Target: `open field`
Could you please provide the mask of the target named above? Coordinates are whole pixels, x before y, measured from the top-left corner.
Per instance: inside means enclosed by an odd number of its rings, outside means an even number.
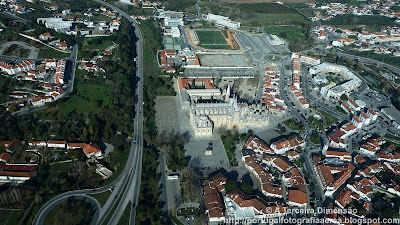
[[[43,58],[41,59],[48,58],[65,58],[70,56],[70,54],[57,51],[48,47],[44,47],[46,46],[42,47],[41,47],[39,51],[38,58]]]
[[[235,21],[241,22],[248,25],[255,26],[265,25],[272,24],[291,24],[296,21],[298,20],[302,21],[306,20],[302,15],[297,13],[283,14],[274,14],[254,13],[243,13],[240,18],[236,19]]]
[[[111,194],[111,191],[107,191],[102,193],[90,195],[93,197],[99,202],[100,206],[104,206],[104,205],[107,201]]]
[[[216,44],[221,45],[228,44],[224,36],[221,32],[220,30],[196,30],[196,33],[198,37],[201,44]]]
[[[85,38],[86,43],[84,43],[88,45],[84,46],[88,49],[96,49],[100,51],[102,51],[109,47],[113,45],[113,42],[110,40],[101,40],[100,38],[101,42],[99,43],[98,43],[95,41],[92,40],[96,39],[100,39],[95,37],[96,38]]]
[[[245,4],[238,4],[232,0],[232,2],[200,2],[201,9],[203,14],[212,13],[227,16],[231,19],[235,21],[240,22],[242,26],[249,26],[256,27],[264,25],[273,24],[291,24],[299,22],[307,22],[308,20],[302,15],[294,9],[281,4],[271,3],[262,3],[246,4],[250,1],[241,1]],[[269,1],[267,0],[263,1],[265,2]]]
[[[63,118],[67,118],[69,113],[74,112],[79,113],[77,114],[88,113],[92,113],[96,112],[97,108],[94,102],[89,102],[86,100],[80,97],[74,96],[72,96],[63,104],[59,107],[57,107],[59,114],[63,116]]]
[[[78,92],[78,95],[82,97],[91,101],[97,101],[102,103],[102,106],[106,106],[110,103],[112,94],[111,91],[112,91],[108,86],[104,86],[87,84],[78,83],[76,87]]]
[[[298,25],[289,25],[287,26],[265,26],[265,29],[266,33],[274,34],[290,41],[291,40],[295,40],[300,38],[303,39],[305,38],[302,27]]]
[[[146,35],[146,39],[144,39],[144,43],[143,56],[144,66],[143,70],[145,71],[145,76],[152,75],[157,75],[161,73],[160,69],[156,61],[155,53],[157,50],[162,48],[160,41],[156,38],[160,38],[162,37],[157,37],[154,32],[157,32],[152,30],[153,26],[151,22],[152,21],[142,21],[140,27],[142,32],[145,37]],[[158,33],[156,34],[159,36]]]

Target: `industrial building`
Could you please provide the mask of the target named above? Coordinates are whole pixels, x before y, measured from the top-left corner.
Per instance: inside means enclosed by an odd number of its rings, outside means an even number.
[[[391,107],[382,108],[381,111],[385,116],[387,116],[392,122],[392,124],[396,129],[400,129],[400,111],[395,108],[393,106]]]
[[[71,30],[73,23],[70,21],[64,21],[63,18],[37,18],[37,22],[38,24],[42,23],[46,26],[44,27],[55,30],[57,32],[62,33],[66,33],[66,32]]]

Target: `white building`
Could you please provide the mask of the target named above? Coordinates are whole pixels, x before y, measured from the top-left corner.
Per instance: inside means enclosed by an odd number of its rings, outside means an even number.
[[[344,132],[344,134],[340,137],[343,139],[344,139],[356,133],[357,131],[357,126],[353,124],[349,123],[347,123],[343,125],[340,129],[340,131]]]
[[[171,27],[171,36],[174,37],[180,37],[181,35],[179,28],[175,26]]]
[[[229,18],[229,17],[222,16],[209,13],[205,16],[206,20],[213,22],[218,26],[226,27],[230,29],[237,30],[240,26],[240,22],[231,21]]]
[[[271,34],[267,34],[267,38],[268,38],[272,45],[284,45],[285,43],[285,42],[281,40],[278,36]]]
[[[361,128],[363,126],[363,122],[360,120],[358,116],[353,116],[352,121],[351,121],[357,128]]]
[[[300,60],[300,62],[305,63],[311,65],[317,65],[321,63],[321,60],[317,58],[306,55],[301,55]]]
[[[371,119],[372,121],[376,121],[376,120],[378,116],[378,115],[371,107],[369,110],[368,108],[367,114]]]
[[[55,30],[57,32],[62,33],[66,33],[66,32],[71,30],[73,23],[72,21],[64,21],[63,18],[57,18],[53,17],[55,18],[37,18],[37,22],[38,24],[42,23],[46,26],[44,27]]]
[[[356,89],[360,86],[362,82],[360,78],[359,78],[349,70],[345,67],[340,65],[336,65],[328,63],[323,63],[313,67],[309,70],[310,74],[325,74],[330,72],[333,73],[339,74],[344,77],[347,81],[340,85],[345,91],[347,94]],[[328,94],[328,90],[324,90],[325,95]],[[338,90],[337,92],[344,93],[342,92]],[[322,89],[321,92],[322,94]]]
[[[66,148],[66,141],[58,141],[50,140],[48,141],[47,142],[47,147],[52,148]]]

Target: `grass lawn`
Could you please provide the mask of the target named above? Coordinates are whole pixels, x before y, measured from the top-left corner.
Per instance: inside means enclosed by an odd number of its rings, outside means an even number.
[[[305,38],[303,33],[303,29],[301,26],[297,25],[290,25],[286,26],[265,26],[265,31],[268,33],[274,34],[286,39],[291,40],[293,40],[301,38]],[[285,37],[280,34],[284,34],[287,36]]]
[[[327,124],[325,125],[330,125],[338,121],[338,118],[335,117],[326,112],[322,111],[320,111],[321,116],[324,118]]]
[[[176,225],[183,225],[183,223],[182,223],[177,219],[175,215],[171,215],[171,218]]]
[[[201,44],[227,44],[226,40],[223,34],[219,30],[213,31],[207,30],[209,31],[201,30],[196,30],[196,33],[198,37]]]
[[[341,107],[337,106],[335,107],[336,111],[337,111],[344,114],[347,114]]]
[[[85,75],[88,75],[88,72],[84,70],[78,69],[76,69],[75,72],[75,79],[80,79],[84,78]]]
[[[303,132],[305,130],[304,126],[300,123],[299,123],[294,119],[292,118],[282,122],[285,125],[291,129],[295,131]]]
[[[123,214],[120,219],[118,223],[118,225],[124,225],[129,224],[130,220],[130,213],[131,207],[131,203],[128,203],[128,204],[123,213]]]
[[[196,207],[196,209],[185,208],[187,209],[182,209],[178,210],[177,215],[180,216],[196,215],[196,217],[199,213],[199,211]]]
[[[237,134],[232,134],[230,131],[226,133],[222,135],[221,134],[221,138],[231,166],[235,166],[237,165],[237,161],[235,155],[236,144],[238,143],[239,139],[239,135]]]
[[[213,26],[209,25],[201,25],[194,27],[197,29],[195,30],[200,29],[216,29],[217,31],[217,28]]]
[[[101,21],[105,21],[107,22],[111,20],[113,20],[109,17],[104,15],[98,14],[100,15],[97,15],[90,17],[90,21],[91,20],[95,23],[97,23]]]
[[[106,106],[110,103],[112,94],[111,92],[112,90],[107,86],[93,85],[78,83],[76,86],[77,91],[79,96],[80,96],[86,99],[87,98],[91,101],[100,101],[102,102],[102,106]]]
[[[231,49],[230,45],[199,45],[202,47],[208,49]]]
[[[38,54],[38,58],[46,59],[47,58],[65,58],[70,56],[71,55],[67,53],[63,53],[55,50],[48,47],[41,47]]]
[[[93,113],[97,111],[97,107],[95,104],[97,103],[91,103],[84,99],[80,97],[76,96],[71,96],[65,103],[56,108],[64,118],[68,117],[68,114],[74,111],[81,114],[84,113]]]
[[[280,61],[280,58],[273,56],[268,56],[267,59],[271,61]]]
[[[140,25],[141,30],[145,38],[143,39],[144,43],[143,52],[143,65],[144,63],[143,70],[145,75],[147,76],[152,75],[150,76],[158,75],[162,72],[158,66],[155,55],[157,50],[162,48],[161,43],[161,41],[157,39],[153,33],[153,29],[154,25],[153,25],[152,21],[143,21]]]
[[[110,40],[103,40],[101,44],[93,44],[89,45],[89,44],[85,46],[85,48],[94,50],[95,49],[101,51],[105,50],[108,46],[109,47],[113,45],[113,42]],[[91,40],[89,39],[95,39],[98,37],[93,37],[95,38],[85,38],[86,43],[89,43],[87,42]]]
[[[317,145],[321,144],[320,136],[316,133],[312,134],[310,137],[310,141],[315,144],[319,144]]]
[[[107,191],[102,193],[90,195],[93,197],[100,203],[100,206],[102,206],[106,203],[108,199],[111,194],[111,192],[109,191]]]
[[[309,120],[312,124],[314,128],[315,129],[320,132],[322,131],[324,126],[323,125],[319,120],[311,116],[310,118],[309,116]]]

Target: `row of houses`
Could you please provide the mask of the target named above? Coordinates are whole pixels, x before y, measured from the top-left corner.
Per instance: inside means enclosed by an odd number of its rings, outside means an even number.
[[[292,58],[292,71],[293,69],[291,83],[290,85],[291,93],[303,108],[309,108],[309,103],[305,98],[302,93],[300,87],[300,76],[301,72],[300,67],[300,62],[306,63],[309,64],[314,64],[313,60],[316,60],[311,57],[305,56],[301,56],[301,58],[299,53],[292,53],[291,60]]]
[[[23,61],[17,64],[13,65],[4,62],[0,62],[0,70],[10,75],[14,75],[19,73],[28,72],[29,70],[33,70],[35,69],[35,65],[34,61],[31,60],[27,61]]]
[[[280,74],[276,65],[273,64],[269,66],[266,69],[264,76],[264,82],[262,96],[261,95],[261,100],[267,107],[270,111],[270,112],[275,114],[280,115],[285,111],[287,107],[283,99],[280,95],[279,82],[280,78]]]
[[[54,80],[55,78],[55,82],[58,86],[58,84],[64,84],[64,77],[65,73],[66,61],[64,60],[58,60],[56,68],[55,76]]]
[[[102,156],[102,154],[101,150],[97,144],[93,143],[79,143],[63,141],[51,140],[47,140],[49,141],[29,141],[28,144],[30,146],[54,148],[69,149],[82,149],[85,154],[88,158],[97,158]]]

